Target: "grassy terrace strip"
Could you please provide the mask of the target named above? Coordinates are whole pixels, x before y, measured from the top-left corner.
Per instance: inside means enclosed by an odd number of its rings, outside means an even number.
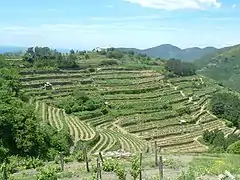
[[[151,82],[156,82],[162,79],[162,77],[155,77],[151,78],[147,77],[148,78],[132,79],[116,79],[110,80],[112,79],[108,80],[99,80],[94,82],[99,85],[114,86],[125,86],[141,84],[145,84]]]
[[[72,118],[71,118],[64,112],[63,111],[63,116],[67,124],[68,128],[69,131],[71,136],[73,137],[74,143],[75,144],[80,140],[79,137],[79,133],[77,127],[73,125],[75,124],[72,123]]]
[[[179,93],[178,91],[170,90],[165,90],[161,88],[160,89],[156,89],[155,91],[148,92],[140,94],[128,94],[106,95],[104,97],[105,100],[130,100],[147,99],[152,99],[157,98],[168,95],[179,95]]]
[[[145,123],[141,124],[142,123],[136,125],[132,125],[125,127],[126,130],[131,133],[139,133],[155,129],[167,128],[168,127],[179,125],[179,120],[182,119],[187,120],[187,122],[191,122],[190,117],[184,116],[180,117],[178,117],[167,119],[161,119],[158,121]]]
[[[39,75],[39,74],[26,75],[22,76],[21,81],[31,81],[45,79],[53,79],[51,78],[58,79],[62,79],[77,78],[81,78],[96,77],[100,76],[101,77],[107,77],[107,79],[111,76],[115,77],[116,80],[116,76],[122,77],[121,76],[125,77],[128,76],[133,75],[133,77],[142,77],[142,75],[159,75],[158,73],[145,71],[146,72],[136,71],[113,71],[97,72],[89,73],[85,71],[75,71],[77,72],[72,73],[74,72],[67,73],[69,72],[55,73],[51,73],[43,74]],[[135,75],[138,74],[137,76]]]
[[[204,147],[206,146],[204,146],[199,143],[195,141],[189,143],[176,146],[167,147],[163,148],[163,151],[172,152],[184,153],[188,152],[195,153],[199,153],[207,151],[208,150]]]
[[[154,130],[150,131],[144,133],[144,139],[148,140],[155,139],[160,139],[165,137],[179,135],[183,133],[188,133],[192,134],[197,133],[201,134],[205,130],[207,130],[222,129],[226,127],[221,121],[217,120],[215,121],[209,122],[204,124],[196,125],[192,124],[188,124],[183,126],[178,125],[173,127],[163,128],[157,131]]]
[[[144,141],[139,140],[138,138],[134,137],[131,135],[119,133],[116,133],[116,134],[118,137],[121,145],[121,149],[125,150],[124,151],[136,153],[137,152],[145,152],[147,147],[147,146]]]
[[[113,105],[118,105],[120,109],[121,108],[128,107],[126,108],[133,107],[139,107],[139,103],[140,104],[143,106],[153,106],[157,105],[160,106],[164,104],[171,104],[180,103],[189,99],[188,97],[184,97],[180,96],[180,94],[176,93],[178,94],[173,93],[172,95],[168,96],[162,96],[158,98],[150,99],[141,99],[137,101],[133,100],[129,99],[131,100],[120,101],[118,100],[108,101]]]
[[[120,118],[118,118],[119,120],[119,124],[123,127],[125,127],[131,125],[136,125],[140,123],[146,123],[156,121],[163,120],[169,118],[173,118],[177,116],[177,113],[175,111],[169,110],[171,111],[164,111],[155,113],[147,114],[138,115],[136,114],[128,116],[124,116]]]
[[[73,126],[74,125],[76,127],[77,127],[78,134],[79,138],[79,140],[89,140],[93,138],[94,138],[95,134],[96,134],[94,130],[86,124],[80,120],[76,117],[71,116],[70,118],[69,118]]]
[[[104,130],[104,129],[100,131],[99,130],[100,140],[91,150],[90,153],[101,152],[105,152],[110,151],[113,147],[115,145],[118,143],[118,139],[117,138],[111,131],[112,130]]]

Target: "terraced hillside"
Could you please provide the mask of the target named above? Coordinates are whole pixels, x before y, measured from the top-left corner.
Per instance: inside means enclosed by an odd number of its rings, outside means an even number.
[[[36,71],[34,72],[23,70],[21,80],[26,94],[34,97],[34,101],[38,115],[60,131],[67,127],[76,144],[80,140],[86,141],[93,140],[97,140],[90,153],[120,149],[131,152],[148,151],[152,151],[155,140],[162,150],[168,152],[202,152],[208,149],[197,140],[202,134],[206,130],[222,129],[226,135],[234,130],[225,126],[224,122],[218,119],[208,111],[208,105],[212,94],[222,89],[207,78],[196,76],[170,79],[166,80],[163,75],[151,70],[134,70],[118,67],[109,67],[107,68],[98,68],[93,72],[81,70]],[[53,106],[54,102],[60,98],[68,95],[77,88],[92,96],[99,95],[104,99],[105,104],[110,107],[109,112],[104,115],[94,111],[84,112],[78,116],[66,114],[66,112]],[[43,83],[50,82],[53,86],[54,90],[43,90]]]

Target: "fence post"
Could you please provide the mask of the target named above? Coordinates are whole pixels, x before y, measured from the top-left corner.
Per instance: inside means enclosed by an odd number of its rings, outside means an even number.
[[[63,152],[60,152],[60,161],[61,167],[61,171],[64,171],[64,157]]]
[[[142,180],[142,153],[140,153],[140,163],[139,161],[140,165],[140,170],[139,179]]]
[[[7,176],[6,167],[6,160],[5,158],[4,163],[2,169],[2,176],[3,180],[7,180]]]
[[[162,156],[159,156],[159,176],[160,180],[164,179],[163,178],[163,163]]]
[[[88,161],[88,159],[87,150],[85,146],[84,148],[84,154],[85,158],[83,159],[85,159],[86,167],[87,172],[90,172]]]
[[[157,141],[155,141],[155,165],[158,166],[158,158],[157,145]]]
[[[99,153],[99,157],[100,157],[102,164],[104,162],[103,157],[100,151]]]
[[[98,157],[97,160],[97,180],[102,180],[101,166],[100,157]]]

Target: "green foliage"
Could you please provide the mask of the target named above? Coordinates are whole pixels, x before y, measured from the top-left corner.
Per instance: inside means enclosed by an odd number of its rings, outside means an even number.
[[[140,166],[140,162],[139,164],[140,158],[138,156],[134,156],[133,158],[132,156],[131,163],[131,169],[130,173],[134,180],[138,179],[137,178],[140,174],[141,169]]]
[[[227,152],[235,154],[240,154],[240,140],[237,141],[232,144],[227,148]]]
[[[240,160],[239,156],[227,154],[223,155],[224,154],[219,154],[216,158],[216,155],[214,154],[210,157],[194,157],[193,161],[190,164],[191,169],[199,176],[208,174],[209,175],[217,175],[222,174],[227,170],[232,173],[234,174],[238,174],[240,173],[239,164],[239,160]]]
[[[116,160],[112,159],[108,159],[104,160],[104,162],[102,163],[102,167],[103,171],[109,172],[113,172],[116,168],[117,167],[119,166],[118,162]]]
[[[120,180],[126,180],[126,174],[127,176],[125,168],[123,166],[119,165],[116,167],[115,167],[114,171],[118,177],[119,179]]]
[[[23,164],[26,168],[27,169],[33,169],[31,168],[35,169],[35,168],[44,166],[44,162],[38,158],[36,158],[32,157],[34,158],[29,158],[24,160]]]
[[[204,131],[203,136],[203,140],[207,143],[211,145],[212,145],[211,150],[213,152],[217,153],[226,151],[229,146],[233,143],[239,140],[239,137],[237,135],[231,134],[226,137],[225,137],[223,132],[219,130],[214,130],[216,131]]]
[[[195,180],[196,178],[195,172],[192,170],[190,169],[186,172],[182,172],[181,175],[176,179],[179,180]]]
[[[40,169],[40,174],[38,176],[38,180],[56,180],[58,179],[57,174],[58,171],[59,173],[59,169],[58,169],[54,167],[48,166],[49,167],[41,168]]]
[[[78,112],[87,111],[93,111],[99,109],[101,109],[104,105],[103,101],[99,98],[94,98],[94,99],[86,95],[84,92],[76,90],[73,94],[74,95],[64,98],[57,104],[59,108],[61,108],[65,109],[66,113],[70,113],[69,114]]]
[[[232,122],[234,126],[239,127],[240,127],[240,100],[238,96],[234,94],[230,93],[216,93],[212,98],[211,105],[211,109],[214,114],[218,116],[228,120]]]
[[[76,155],[75,156],[75,157],[77,161],[78,162],[82,162],[86,159],[85,158],[83,151],[78,151]]]
[[[58,132],[54,129],[37,118],[32,105],[28,104],[21,99],[22,97],[20,92],[21,90],[18,71],[7,66],[0,69],[0,133],[1,137],[0,144],[0,155],[13,155],[28,156],[44,158],[48,158],[51,152],[63,151],[68,153],[70,144],[71,144],[70,135],[64,131]],[[0,161],[2,161],[1,157]]]
[[[37,67],[37,68],[51,66],[49,67],[68,68],[79,68],[79,67],[76,62],[77,61],[77,57],[74,51],[72,49],[69,54],[65,56],[61,53],[56,50],[52,50],[48,47],[31,47],[29,48],[28,48],[23,58],[26,61],[32,65],[32,66]]]
[[[102,66],[116,65],[118,65],[118,61],[113,59],[108,59],[110,60],[102,60],[99,65]]]
[[[179,76],[188,76],[195,75],[196,73],[196,68],[193,63],[183,62],[182,62],[179,60],[172,59],[168,60],[165,64],[165,68],[166,70],[171,72]]]
[[[203,75],[211,78],[218,81],[220,83],[225,86],[233,89],[239,91],[240,89],[239,78],[240,66],[239,68],[240,50],[240,45],[219,49],[216,53],[210,54],[196,61],[195,64],[199,67],[200,71],[198,72]]]
[[[126,171],[124,167],[118,163],[118,161],[114,159],[112,159],[108,158],[110,159],[105,159],[103,163],[102,162],[102,167],[103,171],[108,172],[115,172],[119,179],[122,180],[126,180]]]
[[[115,50],[111,51],[111,50],[107,52],[106,57],[109,58],[120,59],[124,56],[123,52],[122,52],[118,50]]]

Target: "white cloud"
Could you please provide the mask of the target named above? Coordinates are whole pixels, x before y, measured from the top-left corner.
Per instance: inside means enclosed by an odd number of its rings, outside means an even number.
[[[124,0],[131,3],[139,4],[144,7],[146,7],[158,9],[170,10],[185,9],[203,9],[211,7],[221,8],[221,3],[216,0]]]
[[[234,4],[233,3],[232,8],[236,8],[237,6],[238,5]]]

